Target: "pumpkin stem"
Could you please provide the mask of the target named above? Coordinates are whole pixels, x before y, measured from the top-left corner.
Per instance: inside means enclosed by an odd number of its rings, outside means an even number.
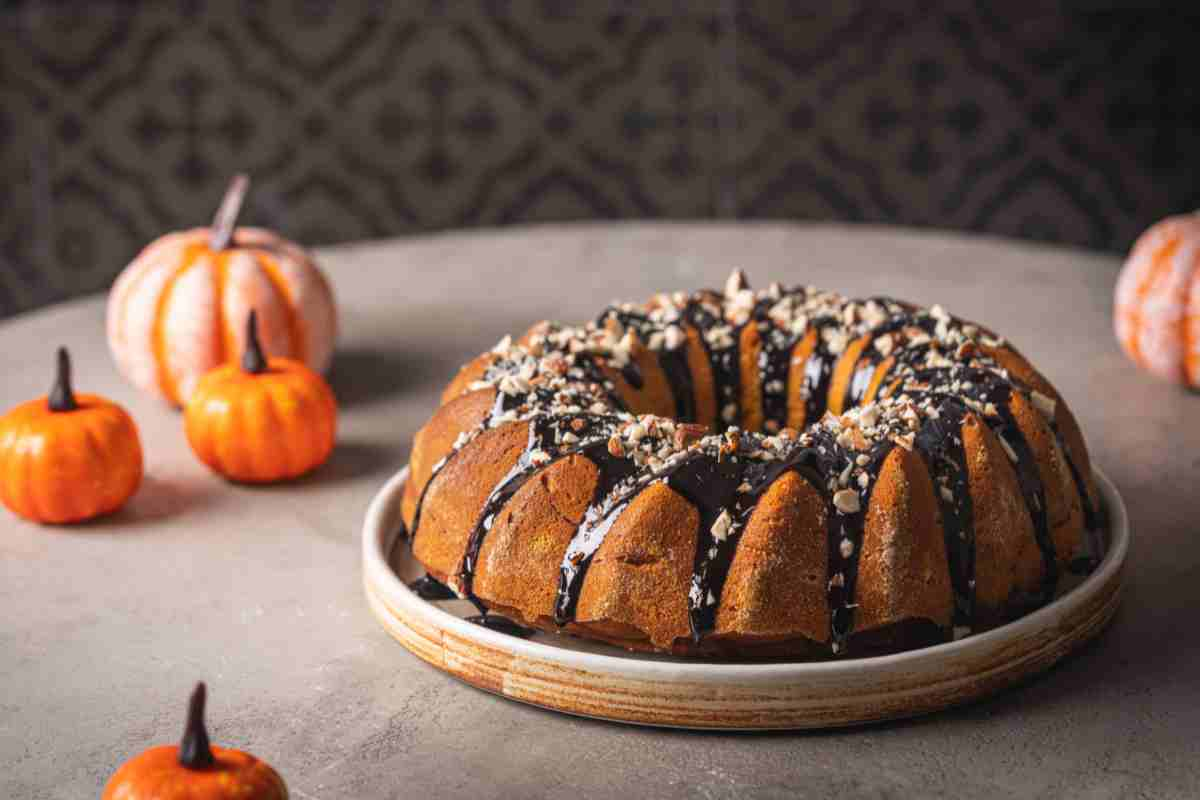
[[[267,360],[262,349],[258,334],[256,310],[250,310],[247,320],[245,337],[246,341],[241,364],[243,371],[253,374],[260,374],[266,371],[268,367]]]
[[[204,725],[204,715],[206,696],[206,685],[200,681],[196,686],[190,698],[187,720],[183,737],[179,749],[178,761],[184,767],[190,769],[202,769],[210,767],[215,763],[207,732]]]
[[[232,179],[214,218],[210,231],[209,247],[214,251],[224,250],[232,240],[238,216],[249,186],[249,178],[244,174],[239,173]]]
[[[48,405],[51,411],[58,412],[64,412],[76,410],[78,406],[71,384],[71,365],[69,353],[65,347],[59,347],[57,353],[57,364],[55,381],[48,398]]]

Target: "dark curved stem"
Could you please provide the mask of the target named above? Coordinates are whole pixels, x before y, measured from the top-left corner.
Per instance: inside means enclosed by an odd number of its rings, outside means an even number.
[[[231,243],[236,226],[238,216],[249,187],[249,178],[244,174],[237,174],[231,181],[215,216],[210,231],[210,248],[215,251],[223,250]]]
[[[247,319],[245,348],[243,354],[241,364],[243,371],[253,374],[261,374],[267,370],[268,364],[260,343],[257,326],[257,313],[252,309]]]
[[[190,698],[187,721],[179,749],[178,761],[183,767],[191,769],[202,769],[210,767],[215,763],[207,732],[204,725],[204,715],[206,696],[206,685],[199,681]]]
[[[55,381],[49,395],[48,404],[51,411],[62,412],[77,410],[78,406],[71,384],[71,365],[69,353],[65,347],[59,347],[57,353],[57,364]]]

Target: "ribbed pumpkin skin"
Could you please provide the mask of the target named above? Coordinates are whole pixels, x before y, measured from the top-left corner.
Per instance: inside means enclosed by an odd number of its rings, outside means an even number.
[[[56,524],[77,522],[116,511],[135,493],[143,475],[143,455],[136,426],[125,410],[101,397],[82,393],[74,395],[79,408],[69,411],[51,411],[46,396],[20,405],[0,419],[0,500],[16,514],[38,522]]]
[[[198,458],[221,475],[238,482],[267,483],[298,477],[321,465],[329,456],[335,444],[337,405],[331,390],[321,377],[295,360],[271,357],[266,373],[251,374],[235,364],[220,367],[200,379],[184,411],[187,439]]]
[[[120,370],[133,384],[177,406],[186,402],[201,376],[219,365],[235,360],[243,348],[243,324],[251,308],[258,311],[261,338],[267,351],[298,360],[321,373],[331,361],[337,330],[336,310],[331,287],[305,250],[263,229],[237,228],[230,248],[214,252],[208,246],[209,227],[165,235],[145,248],[116,280],[108,298],[107,327],[109,346]]]
[[[272,767],[250,754],[238,750],[212,747],[216,763],[211,767],[198,770],[185,768],[179,764],[179,747],[171,745],[153,747],[122,765],[110,779],[103,792],[100,800],[288,800],[288,792],[282,779]]]
[[[1116,285],[1114,322],[1115,334],[1123,349],[1135,363],[1160,377],[1200,390],[1200,212],[1168,218],[1151,227],[1135,242]]]

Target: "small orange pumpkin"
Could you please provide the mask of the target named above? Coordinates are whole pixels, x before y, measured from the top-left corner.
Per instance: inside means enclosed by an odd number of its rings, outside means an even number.
[[[1136,364],[1160,377],[1200,390],[1200,212],[1166,218],[1142,234],[1134,244],[1116,285],[1114,326],[1116,335],[1126,353]]]
[[[199,682],[191,697],[185,731],[180,744],[153,747],[124,763],[112,776],[104,789],[101,800],[287,800],[288,792],[283,780],[272,767],[247,752],[211,746],[203,722],[206,688]]]
[[[308,252],[268,230],[236,227],[236,219],[249,184],[245,175],[234,178],[211,227],[167,234],[146,247],[116,280],[108,297],[107,332],[110,349],[121,373],[136,386],[179,407],[185,403],[201,375],[222,364],[235,362],[242,348],[240,324],[251,307],[258,309],[263,340],[271,353],[299,360],[317,371],[325,371],[332,357],[337,327],[336,309],[331,288]]]
[[[246,346],[241,363],[222,366],[205,375],[197,385],[184,411],[187,439],[198,458],[219,474],[238,482],[269,483],[297,477],[323,464],[333,450],[336,434],[337,403],[331,390],[322,377],[298,361],[284,358],[265,358],[258,336],[256,311],[251,311],[246,323]]]
[[[143,456],[136,424],[121,407],[95,394],[75,394],[71,385],[71,363],[66,348],[58,348],[56,380],[49,395],[19,405],[0,418],[0,500],[16,514],[41,523],[72,523],[116,511],[136,492],[143,475]]]

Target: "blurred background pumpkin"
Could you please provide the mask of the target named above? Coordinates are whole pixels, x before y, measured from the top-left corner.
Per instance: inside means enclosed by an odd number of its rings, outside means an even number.
[[[329,367],[338,325],[331,287],[305,249],[261,228],[236,228],[236,220],[249,182],[243,175],[235,177],[211,227],[164,235],[144,249],[117,279],[109,296],[107,323],[110,348],[121,372],[140,388],[178,406],[186,402],[200,377],[221,364],[238,361],[244,345],[242,322],[253,308],[258,311],[260,336],[271,353],[307,364],[319,372]]]
[[[1115,290],[1115,332],[1125,352],[1135,363],[1159,377],[1200,390],[1200,212],[1172,217],[1155,224],[1137,240],[1124,266]]]

